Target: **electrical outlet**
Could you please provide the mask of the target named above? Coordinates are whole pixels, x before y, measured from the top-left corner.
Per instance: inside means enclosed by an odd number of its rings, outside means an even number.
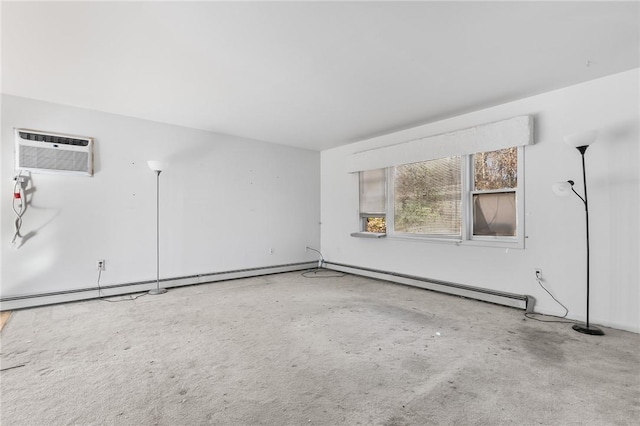
[[[542,280],[542,272],[541,268],[535,268],[535,273],[536,279]]]
[[[104,259],[100,259],[96,261],[96,268],[99,270],[104,271],[106,268],[105,264],[105,260]]]
[[[269,254],[274,254],[274,248],[269,248]]]

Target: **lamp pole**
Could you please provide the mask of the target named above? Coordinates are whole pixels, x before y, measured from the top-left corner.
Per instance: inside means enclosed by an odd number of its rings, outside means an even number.
[[[159,266],[160,262],[159,231],[160,230],[159,223],[159,177],[162,170],[161,169],[162,165],[158,162],[154,161],[149,161],[148,166],[156,172],[156,288],[149,290],[148,294],[152,295],[156,295],[166,293],[168,289],[160,288],[159,281]]]
[[[604,335],[603,331],[597,327],[591,326],[589,320],[590,296],[590,252],[589,229],[589,217],[588,202],[586,177],[585,156],[588,145],[576,147],[581,154],[583,178],[584,198],[577,193],[573,187],[573,182],[570,181],[572,191],[583,201],[585,208],[586,238],[586,302],[586,322],[584,326],[579,324],[574,324],[572,328],[581,333],[593,335]]]

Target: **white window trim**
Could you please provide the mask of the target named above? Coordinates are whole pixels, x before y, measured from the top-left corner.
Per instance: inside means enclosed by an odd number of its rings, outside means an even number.
[[[477,191],[472,191],[473,185],[473,154],[462,155],[462,193],[461,208],[463,213],[460,236],[451,236],[443,235],[400,233],[395,231],[395,209],[394,178],[393,167],[386,168],[386,202],[387,210],[385,216],[387,234],[380,234],[385,235],[387,239],[431,243],[455,244],[465,246],[475,246],[514,249],[524,249],[525,245],[524,206],[524,146],[517,146],[518,155],[517,186],[514,190],[516,197],[516,237],[492,236],[472,236],[472,229],[473,214],[472,209],[472,196]],[[358,212],[360,230],[366,213]],[[351,234],[353,236],[363,236],[362,231]],[[501,193],[506,191],[498,190],[493,192]],[[483,194],[492,191],[478,191]]]
[[[386,237],[388,233],[375,233],[366,231],[366,219],[370,217],[380,217],[385,219],[385,226],[387,223],[388,218],[389,194],[389,176],[390,172],[389,168],[385,168],[385,192],[386,212],[377,212],[373,213],[360,211],[360,190],[361,180],[360,173],[356,174],[358,178],[358,226],[359,232],[350,233],[352,237],[367,238],[377,238]]]
[[[470,190],[473,186],[473,177],[471,174],[473,157],[469,155],[469,162],[467,166],[468,176],[466,182],[468,189],[465,193],[467,196],[465,197],[467,206],[464,211],[467,213],[465,222],[467,231],[466,238],[463,242],[464,245],[479,246],[485,246],[524,249],[525,241],[525,232],[524,219],[525,215],[524,192],[524,147],[520,145],[517,149],[517,160],[518,164],[517,173],[517,187],[515,188],[516,204],[516,237],[494,236],[476,236],[472,235],[472,223],[473,219],[472,206],[472,198],[474,193],[488,193],[493,192],[498,193],[511,192],[506,190],[486,191],[474,191]]]

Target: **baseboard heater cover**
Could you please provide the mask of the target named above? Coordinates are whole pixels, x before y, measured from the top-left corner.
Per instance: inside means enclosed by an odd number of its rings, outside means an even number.
[[[349,273],[392,282],[439,292],[483,301],[526,310],[528,312],[533,312],[535,301],[534,297],[527,295],[521,295],[476,287],[434,279],[362,267],[338,263],[325,260],[324,264],[327,268],[342,272]]]
[[[100,286],[71,290],[4,297],[0,299],[0,311],[7,311],[70,302],[94,299],[102,297],[112,297],[148,291],[156,286],[156,279],[135,282]],[[192,285],[214,283],[214,282],[261,276],[312,269],[318,266],[317,261],[303,262],[234,270],[160,279],[160,286],[166,288],[172,288]],[[101,296],[97,295],[100,289]]]

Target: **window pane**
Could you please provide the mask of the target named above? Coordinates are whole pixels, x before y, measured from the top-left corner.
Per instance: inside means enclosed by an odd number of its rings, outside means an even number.
[[[375,213],[384,214],[386,210],[386,193],[385,189],[386,183],[386,169],[377,169],[375,170],[364,171],[360,172],[360,213]]]
[[[507,192],[503,193],[495,193],[473,194],[473,235],[482,236],[516,236],[516,196],[515,192]]]
[[[461,160],[459,156],[441,159],[399,166],[395,167],[395,214],[394,223],[396,232],[440,235],[461,235]]]
[[[386,233],[386,219],[383,217],[366,217],[366,232],[382,233]]]
[[[478,191],[485,190],[493,190],[517,188],[517,160],[518,154],[517,147],[510,148],[494,151],[478,153],[474,154],[474,189]]]

